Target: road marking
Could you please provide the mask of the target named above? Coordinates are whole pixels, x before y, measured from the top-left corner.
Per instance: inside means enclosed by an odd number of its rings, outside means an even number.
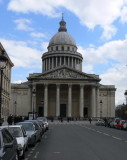
[[[106,133],[102,133],[105,134],[103,135],[110,136],[110,135]]]
[[[30,154],[26,155],[29,157],[32,155]]]
[[[112,138],[119,140],[123,140],[120,138],[112,136]]]
[[[127,141],[125,141],[126,142],[127,144]]]
[[[92,131],[94,131],[96,130],[91,128]]]
[[[37,159],[39,152],[36,152],[35,156],[33,157],[36,159]]]
[[[101,134],[103,132],[100,131],[98,131],[96,132]]]
[[[31,149],[34,150],[35,150],[35,146],[34,148]]]
[[[60,154],[62,152],[52,152],[55,154]]]

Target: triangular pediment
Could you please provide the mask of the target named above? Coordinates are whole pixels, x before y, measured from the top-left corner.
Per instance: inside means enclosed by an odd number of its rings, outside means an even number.
[[[68,67],[61,67],[56,69],[55,69],[51,71],[46,72],[46,73],[39,74],[35,74],[30,78],[41,79],[86,79],[84,80],[88,79],[91,80],[89,79],[94,80],[99,80],[99,76],[91,74],[87,74],[83,72],[79,71],[76,70]]]

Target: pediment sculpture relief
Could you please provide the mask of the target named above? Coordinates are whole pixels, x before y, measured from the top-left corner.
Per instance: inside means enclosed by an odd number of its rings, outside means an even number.
[[[63,70],[58,70],[51,73],[43,76],[43,78],[56,78],[60,79],[65,78],[69,78],[82,79],[89,79],[83,75],[80,74],[73,71],[72,71],[65,69],[61,69]]]

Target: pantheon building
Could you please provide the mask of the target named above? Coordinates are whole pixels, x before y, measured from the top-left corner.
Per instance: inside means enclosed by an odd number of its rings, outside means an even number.
[[[82,71],[82,65],[83,59],[82,54],[77,51],[77,46],[75,41],[73,37],[67,32],[66,23],[63,18],[60,22],[60,26],[57,33],[52,37],[47,48],[47,52],[42,54],[42,73],[37,73],[29,74],[28,81],[24,83],[18,84],[11,84],[11,103],[10,114],[17,114],[27,116],[29,112],[37,112],[38,116],[45,116],[47,117],[52,116],[56,118],[60,116],[63,117],[80,117],[81,119],[85,117],[115,117],[115,93],[116,89],[114,85],[102,85],[100,80],[99,75],[93,74],[88,74]]]

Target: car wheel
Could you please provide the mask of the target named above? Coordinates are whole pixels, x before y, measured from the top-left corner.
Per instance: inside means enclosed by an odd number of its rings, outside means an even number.
[[[22,159],[25,159],[25,151],[23,151]]]
[[[28,146],[27,144],[25,152],[26,151],[28,151]]]
[[[18,152],[17,154],[16,152],[15,159],[15,160],[19,160]]]
[[[34,147],[36,143],[36,137],[34,137],[34,143],[31,145]]]
[[[38,141],[41,142],[41,140],[42,136],[40,134],[40,137]]]

